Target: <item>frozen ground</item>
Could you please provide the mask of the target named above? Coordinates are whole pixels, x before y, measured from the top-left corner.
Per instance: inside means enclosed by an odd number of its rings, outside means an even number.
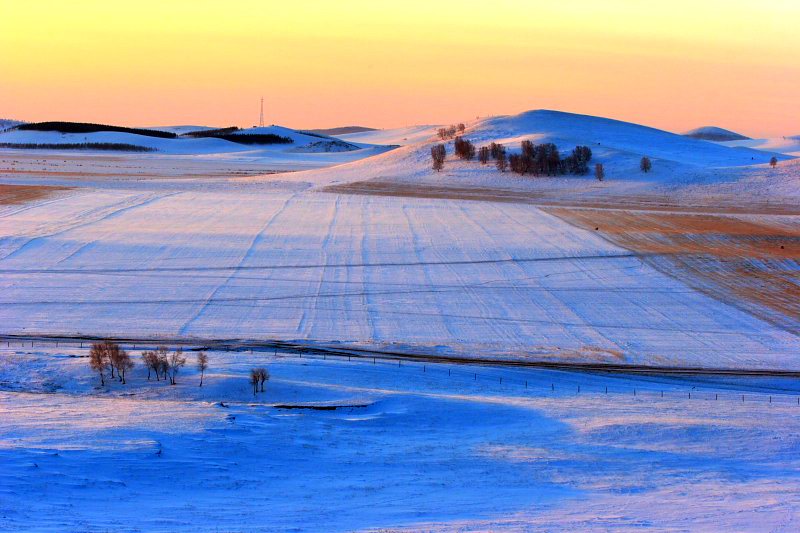
[[[479,141],[555,140],[563,148],[589,143],[610,174],[602,185],[590,177],[520,178],[471,162],[448,161],[441,175],[428,170],[432,127],[370,132],[361,141],[406,145],[387,153],[321,170],[255,175],[269,168],[258,155],[111,155],[4,152],[0,156],[0,184],[69,186],[30,195],[31,202],[0,205],[0,334],[266,339],[488,358],[800,370],[797,304],[782,305],[783,321],[768,320],[669,269],[713,248],[719,261],[780,278],[783,298],[797,290],[799,162],[782,159],[776,169],[749,163],[772,154],[718,145],[605,119],[537,112],[470,123],[467,134]],[[80,531],[621,530],[788,531],[797,530],[800,387],[795,379],[630,377],[483,367],[315,359],[243,353],[212,353],[207,383],[201,390],[194,370],[185,368],[176,387],[150,381],[139,367],[128,384],[97,388],[81,347],[0,346],[0,531]],[[273,374],[266,393],[253,398],[245,376],[252,366],[264,364]],[[342,154],[293,154],[285,169],[304,158],[331,165]],[[654,172],[644,177],[635,167],[641,154],[654,157]],[[281,409],[281,404],[344,406],[333,410]],[[627,206],[623,219],[614,219],[616,202]]]
[[[654,529],[658,530],[795,531],[800,507],[800,425],[797,382],[744,380],[640,379],[554,372],[430,365],[338,361],[241,353],[211,353],[211,366],[201,390],[195,370],[186,368],[175,387],[146,379],[146,372],[137,368],[126,386],[116,383],[101,391],[84,358],[87,349],[11,347],[0,351],[0,531],[317,531],[386,530],[430,531]],[[266,363],[272,375],[266,392],[253,397],[245,376],[251,366]],[[280,405],[362,406],[326,411],[276,408]]]
[[[293,190],[222,190],[75,189],[72,193],[25,206],[10,206],[0,214],[0,334],[76,334],[304,340],[308,342],[366,344],[462,354],[716,366],[799,367],[796,336],[695,291],[650,267],[633,253],[530,205],[327,194]]]

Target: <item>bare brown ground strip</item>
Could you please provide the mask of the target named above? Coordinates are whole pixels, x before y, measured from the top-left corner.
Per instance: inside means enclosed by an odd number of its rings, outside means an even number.
[[[69,189],[68,187],[48,186],[39,186],[17,185],[0,184],[0,205],[8,205],[21,204],[50,196]]]
[[[761,318],[795,333],[800,333],[800,221],[780,222],[746,220],[732,215],[708,214],[689,214],[577,208],[545,208],[545,211],[586,230],[595,231],[615,244],[642,254],[665,254],[642,259],[656,268],[715,298],[743,309]]]
[[[438,199],[447,199],[517,203],[545,206],[565,206],[604,209],[623,209],[693,213],[800,215],[800,206],[791,204],[769,203],[748,203],[742,206],[729,197],[704,198],[702,203],[688,205],[674,201],[661,195],[633,195],[617,196],[604,194],[601,199],[590,193],[566,191],[529,191],[509,189],[402,183],[376,180],[372,180],[333,185],[321,189],[321,191],[331,193]],[[564,195],[572,195],[568,200]]]

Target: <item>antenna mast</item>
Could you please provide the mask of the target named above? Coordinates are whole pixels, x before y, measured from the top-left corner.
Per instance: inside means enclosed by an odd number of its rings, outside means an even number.
[[[264,102],[264,98],[262,97],[261,96],[260,106],[260,110],[259,127],[264,127],[264,105],[263,107]]]

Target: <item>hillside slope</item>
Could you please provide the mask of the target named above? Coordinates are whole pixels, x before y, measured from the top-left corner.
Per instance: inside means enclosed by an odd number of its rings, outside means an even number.
[[[714,126],[705,126],[688,131],[683,134],[684,136],[702,140],[718,142],[723,141],[727,141],[746,140],[750,138],[735,132]]]

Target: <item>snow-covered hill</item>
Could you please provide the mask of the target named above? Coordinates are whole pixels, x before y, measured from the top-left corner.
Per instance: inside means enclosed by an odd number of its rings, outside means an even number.
[[[800,135],[796,136],[790,136],[756,139],[751,139],[725,142],[719,143],[729,147],[745,147],[755,149],[781,153],[796,157],[800,157]]]
[[[481,147],[493,142],[501,143],[511,152],[519,152],[521,141],[530,140],[536,143],[554,142],[565,156],[578,144],[590,147],[593,154],[592,163],[602,163],[605,167],[608,189],[625,182],[628,186],[674,186],[709,180],[726,180],[730,168],[767,165],[772,155],[783,161],[792,156],[743,147],[731,147],[700,140],[637,124],[605,118],[547,110],[534,110],[515,115],[494,117],[468,124],[464,137]],[[304,178],[325,183],[369,180],[377,178],[397,181],[441,184],[448,182],[459,186],[478,185],[483,187],[572,188],[594,182],[593,176],[565,176],[546,180],[520,179],[512,173],[501,174],[491,165],[456,160],[453,156],[452,140],[447,141],[448,160],[442,173],[433,173],[430,167],[430,146],[440,141],[436,136],[436,127],[421,126],[402,130],[384,130],[340,137],[349,140],[395,142],[400,135],[414,140],[397,150],[369,159],[338,167],[334,172],[323,171]],[[648,156],[653,162],[653,171],[644,175],[638,166],[643,156]]]
[[[23,123],[24,122],[16,120],[8,119],[0,119],[0,132],[18,125]]]
[[[750,138],[735,132],[714,126],[705,126],[688,131],[683,134],[684,136],[702,140],[713,141],[717,142],[724,141],[729,141],[746,140]]]
[[[193,131],[199,131],[210,128],[190,126],[176,126],[157,128],[161,130],[180,134],[175,138],[161,138],[126,132],[102,131],[90,133],[64,133],[56,131],[41,131],[12,129],[0,133],[0,144],[41,144],[45,145],[99,143],[125,144],[148,148],[157,151],[158,155],[185,155],[244,160],[273,166],[277,169],[292,170],[323,167],[352,161],[384,152],[391,148],[367,143],[345,142],[333,137],[302,132],[288,128],[273,125],[268,127],[237,130],[231,135],[275,135],[288,138],[293,142],[284,144],[247,144],[214,137],[192,137],[183,134]]]

